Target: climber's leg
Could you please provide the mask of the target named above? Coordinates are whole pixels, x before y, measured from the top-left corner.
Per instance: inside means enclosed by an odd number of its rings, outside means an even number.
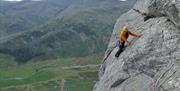
[[[119,49],[115,55],[115,57],[120,57],[118,56],[122,53],[125,43],[125,42],[120,42]]]

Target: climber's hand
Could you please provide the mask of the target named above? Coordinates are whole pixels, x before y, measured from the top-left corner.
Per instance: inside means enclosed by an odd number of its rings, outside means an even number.
[[[128,45],[131,45],[133,43],[131,41],[127,41]]]
[[[144,35],[141,34],[137,36],[139,38]]]

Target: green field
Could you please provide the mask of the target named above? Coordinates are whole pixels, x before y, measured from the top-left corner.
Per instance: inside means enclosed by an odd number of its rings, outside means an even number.
[[[18,64],[15,62],[13,57],[6,55],[0,55],[0,63],[1,61],[0,70],[0,91],[60,91],[61,88],[62,90],[62,85],[65,91],[91,91],[95,82],[97,79],[97,71],[98,67],[97,64],[100,64],[102,59],[102,55],[100,54],[93,54],[93,55],[85,57],[73,58],[59,59],[61,58],[45,60],[33,61],[33,60],[28,63],[24,64]],[[4,65],[8,65],[9,66],[4,66]],[[91,64],[90,65],[90,66],[87,65]]]

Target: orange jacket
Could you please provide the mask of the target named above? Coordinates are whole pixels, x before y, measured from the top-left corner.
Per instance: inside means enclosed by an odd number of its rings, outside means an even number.
[[[129,29],[126,27],[124,27],[121,31],[119,35],[119,40],[122,42],[128,42],[128,40],[127,40],[129,36],[130,35],[135,37],[139,37],[139,35],[133,33],[127,30]]]

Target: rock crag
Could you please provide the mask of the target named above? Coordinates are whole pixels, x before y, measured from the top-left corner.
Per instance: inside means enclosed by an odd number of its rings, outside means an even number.
[[[137,2],[131,10],[121,16],[120,17],[115,25],[109,45],[104,58],[104,62],[101,66],[99,73],[99,80],[94,87],[94,91],[180,91],[180,32],[180,0],[137,0]],[[133,40],[133,45],[127,46],[118,59],[114,56],[118,49],[115,45],[116,45],[117,41],[117,36],[119,29],[123,27],[124,24],[128,24],[129,30],[136,33],[143,34],[141,38]]]

